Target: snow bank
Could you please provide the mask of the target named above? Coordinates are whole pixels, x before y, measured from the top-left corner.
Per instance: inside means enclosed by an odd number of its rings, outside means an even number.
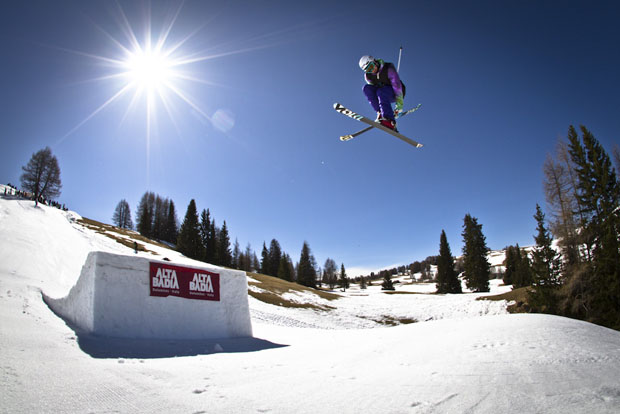
[[[45,300],[52,310],[64,319],[78,331],[102,336],[123,338],[198,339],[229,338],[253,336],[247,294],[247,279],[245,273],[216,267],[180,267],[167,262],[151,260],[141,257],[115,254],[97,251],[89,253],[77,282],[65,298],[55,299],[44,295]]]

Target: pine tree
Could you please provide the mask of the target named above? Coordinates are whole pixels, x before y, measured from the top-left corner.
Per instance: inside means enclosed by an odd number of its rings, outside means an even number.
[[[367,289],[367,284],[366,280],[364,276],[361,276],[360,279],[360,289],[363,290]]]
[[[310,287],[316,288],[316,265],[315,260],[312,254],[308,243],[304,241],[298,266],[297,276],[297,280],[299,284]]]
[[[193,198],[189,203],[185,217],[180,229],[177,242],[177,250],[186,256],[193,259],[200,260],[203,254],[203,247],[201,239],[195,200]]]
[[[390,272],[386,270],[379,272],[384,275],[383,276],[382,290],[387,290],[394,291],[395,289],[393,285],[393,283],[391,279],[391,272]]]
[[[171,199],[168,206],[167,218],[166,220],[165,231],[165,235],[164,240],[170,243],[174,243],[177,241],[178,231],[178,225],[175,207],[174,203]]]
[[[513,285],[513,277],[517,266],[516,263],[517,260],[515,252],[515,248],[513,246],[509,246],[505,248],[506,255],[504,265],[506,269],[504,274],[503,281],[505,285]]]
[[[218,246],[218,255],[219,259],[218,261],[218,265],[228,267],[232,267],[232,254],[230,246],[230,240],[226,222],[225,219],[222,226],[220,230],[219,235],[217,246]]]
[[[533,254],[532,267],[534,279],[534,286],[538,287],[543,286],[555,287],[559,284],[560,266],[560,261],[559,256],[552,246],[553,240],[545,225],[545,216],[538,204],[536,204],[536,213],[534,217],[537,223],[537,233],[534,237],[536,244]]]
[[[268,275],[268,273],[270,270],[271,266],[269,260],[269,252],[266,246],[265,242],[264,241],[261,256],[260,270],[262,274]]]
[[[293,281],[294,277],[294,267],[291,259],[288,254],[284,253],[281,257],[277,275],[278,278],[288,281]]]
[[[451,252],[444,229],[442,231],[440,238],[440,253],[437,264],[438,268],[437,277],[437,293],[462,293],[461,284],[455,269],[454,259]]]
[[[210,214],[208,210],[203,209],[200,215],[199,231],[202,244],[204,248],[204,254],[202,260],[208,263],[212,263],[213,257],[207,257],[207,253],[210,242],[209,240],[211,223]]]
[[[618,235],[620,231],[620,187],[609,157],[600,144],[585,127],[581,126],[583,145],[582,145],[572,125],[569,129],[569,150],[578,179],[577,190],[577,197],[580,203],[582,242],[586,245],[587,262],[579,271],[571,274],[568,296],[581,303],[580,308],[585,309],[584,317],[595,322],[612,327],[620,328],[620,256]]]
[[[279,243],[276,239],[272,239],[269,250],[269,258],[268,262],[269,266],[268,272],[267,274],[272,276],[277,277],[281,259],[282,257],[282,251]]]
[[[477,292],[489,292],[490,264],[487,259],[488,248],[486,245],[486,239],[482,232],[482,225],[477,223],[477,219],[468,214],[464,218],[463,234],[462,232],[464,245],[463,249],[464,263],[464,276],[468,289]]]
[[[205,255],[210,261],[208,262],[214,264],[219,265],[220,254],[219,253],[219,242],[218,244],[220,230],[215,223],[215,219],[211,219],[211,222],[209,226],[209,230],[207,242],[208,243],[204,250],[206,250]]]
[[[556,295],[559,284],[560,266],[560,260],[558,255],[552,246],[552,238],[549,232],[545,226],[545,215],[537,203],[534,217],[537,223],[537,233],[535,237],[536,246],[533,253],[532,265],[533,283],[534,290],[531,294],[532,300],[532,305],[540,312],[554,312],[556,307]]]
[[[131,217],[131,213],[129,203],[123,198],[117,205],[114,212],[112,220],[115,225],[120,228],[129,229],[133,229],[133,223]]]
[[[341,288],[344,293],[348,287],[349,289],[349,281],[347,277],[345,269],[344,264],[341,264],[341,267],[339,281],[340,288]]]
[[[147,191],[143,195],[137,209],[138,212],[137,217],[137,229],[140,234],[148,238],[152,237],[153,233],[154,204],[155,194]]]
[[[520,248],[518,244],[515,246],[510,246],[507,248],[506,261],[506,271],[504,277],[504,282],[510,281],[514,289],[530,286],[533,282],[533,278],[530,261],[527,253]]]

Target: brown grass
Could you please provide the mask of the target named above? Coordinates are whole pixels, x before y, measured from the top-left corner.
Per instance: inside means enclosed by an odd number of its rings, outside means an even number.
[[[403,324],[410,324],[419,322],[415,319],[411,318],[398,318],[388,315],[384,315],[375,317],[367,316],[363,316],[359,315],[359,317],[366,319],[371,320],[377,323],[388,326],[397,326]]]
[[[522,287],[503,294],[488,296],[480,297],[476,300],[487,300],[496,301],[505,300],[509,302],[516,302],[513,304],[508,306],[507,310],[511,313],[525,313],[529,312],[530,308],[529,301],[530,301],[529,292],[527,287]]]
[[[319,305],[312,303],[300,303],[287,300],[281,297],[282,294],[288,292],[295,292],[312,293],[324,299],[332,301],[340,298],[339,296],[328,292],[313,289],[291,282],[286,281],[278,278],[257,273],[247,272],[250,277],[256,281],[251,280],[247,281],[249,285],[257,287],[264,290],[260,292],[248,291],[249,295],[260,301],[274,305],[290,308],[297,308],[312,309],[324,311],[328,311],[335,308],[327,305]]]
[[[155,254],[155,252],[146,249],[145,245],[139,242],[147,243],[170,249],[170,247],[156,241],[147,238],[134,231],[126,229],[119,228],[115,226],[103,223],[87,218],[82,218],[77,220],[78,223],[83,226],[107,237],[119,243],[132,249],[135,247],[134,242],[137,243],[137,249],[148,253]]]

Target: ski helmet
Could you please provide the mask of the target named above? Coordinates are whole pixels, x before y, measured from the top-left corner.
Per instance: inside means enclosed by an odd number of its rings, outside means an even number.
[[[360,58],[359,65],[361,69],[365,72],[372,72],[372,71],[376,65],[375,59],[371,56],[369,55],[365,55]]]

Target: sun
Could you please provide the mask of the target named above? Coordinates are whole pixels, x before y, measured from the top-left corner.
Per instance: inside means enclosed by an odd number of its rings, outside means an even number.
[[[174,71],[175,61],[160,50],[153,50],[149,48],[130,51],[126,59],[122,65],[126,70],[124,74],[128,82],[137,88],[149,92],[160,90],[173,82],[179,75]]]
[[[96,25],[96,27],[114,47],[116,52],[113,56],[73,51],[72,52],[99,61],[105,74],[93,80],[99,81],[113,81],[114,86],[109,97],[60,139],[59,143],[107,108],[118,102],[124,101],[128,103],[123,120],[129,117],[130,113],[137,109],[142,110],[146,134],[147,150],[150,145],[152,124],[155,120],[162,118],[156,115],[158,108],[163,108],[172,122],[177,125],[173,115],[175,103],[181,102],[190,107],[193,114],[198,114],[211,122],[211,118],[185,90],[189,84],[212,84],[201,77],[191,67],[214,57],[200,53],[189,45],[190,41],[199,31],[195,31],[184,37],[174,36],[174,41],[172,33],[181,9],[181,4],[175,12],[166,17],[159,30],[155,29],[148,14],[145,18],[143,30],[138,30],[131,23],[119,5],[117,21],[121,24],[115,30],[116,35]]]

